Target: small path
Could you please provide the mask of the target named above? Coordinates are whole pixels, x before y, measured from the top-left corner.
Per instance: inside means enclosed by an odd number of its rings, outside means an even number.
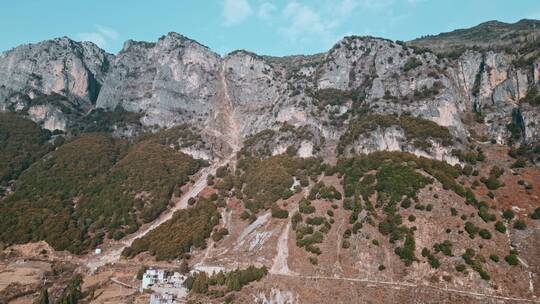
[[[120,281],[115,277],[112,277],[110,280],[114,283],[127,288],[132,289],[139,289],[136,287],[134,287],[128,284],[124,283]]]
[[[343,239],[343,235],[341,232],[342,227],[345,222],[345,218],[344,218],[337,229],[336,234],[337,232],[337,242],[336,255],[335,270],[337,270],[341,273],[343,273],[343,269],[342,269],[340,257],[341,255],[341,251]]]
[[[114,243],[106,250],[102,254],[90,256],[86,262],[86,266],[93,272],[97,269],[107,264],[116,262],[121,258],[121,254],[124,249],[132,245],[135,240],[143,237],[147,234],[172,218],[175,212],[188,207],[188,200],[192,197],[196,197],[207,185],[207,176],[214,173],[221,166],[228,162],[234,155],[230,157],[201,170],[197,179],[191,188],[185,193],[182,196],[173,207],[166,210],[156,219],[149,225],[130,235]]]
[[[300,275],[296,274],[297,275],[283,275],[281,276],[292,277],[314,280],[339,280],[373,284],[376,285],[385,285],[390,286],[405,287],[416,288],[420,287],[443,291],[446,292],[462,294],[480,298],[488,298],[520,302],[536,303],[540,303],[540,300],[531,299],[523,298],[509,297],[496,295],[484,294],[483,293],[467,291],[449,288],[445,288],[428,285],[417,284],[404,282],[384,281],[356,278],[339,277],[317,276]]]
[[[270,273],[274,274],[293,275],[297,273],[292,272],[288,267],[288,254],[289,256],[288,245],[289,235],[291,223],[289,219],[287,219],[287,223],[280,236],[277,243],[277,254],[274,259],[273,264],[270,270]]]

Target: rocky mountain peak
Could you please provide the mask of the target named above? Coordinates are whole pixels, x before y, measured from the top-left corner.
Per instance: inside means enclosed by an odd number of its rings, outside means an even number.
[[[49,126],[61,129],[66,129],[66,119],[62,113],[59,104],[73,112],[79,112],[84,113],[90,110],[97,99],[99,92],[114,56],[107,53],[92,43],[86,42],[77,42],[66,37],[62,37],[33,44],[22,45],[4,53],[0,60],[0,109],[4,110],[36,113],[35,106],[40,106],[38,120]],[[47,104],[35,104],[39,98],[53,95],[64,98],[62,102],[54,104],[49,97]]]
[[[538,77],[536,58],[527,57],[527,63],[519,67],[512,65],[521,57],[496,49],[468,49],[454,57],[444,56],[418,46],[427,41],[446,41],[447,45],[466,44],[469,38],[488,28],[525,32],[524,28],[534,27],[535,21],[524,20],[512,25],[496,22],[490,22],[465,31],[461,30],[408,43],[367,36],[346,36],[324,54],[279,57],[263,56],[244,50],[237,50],[223,57],[196,41],[175,32],[162,36],[155,42],[127,41],[119,54],[115,57],[106,53],[93,44],[76,42],[66,37],[18,48],[5,54],[0,63],[6,79],[2,89],[4,109],[20,110],[38,95],[56,94],[78,100],[77,107],[86,111],[97,108],[113,111],[118,107],[141,115],[141,125],[151,128],[171,127],[183,123],[195,124],[215,135],[225,132],[238,143],[238,134],[244,137],[287,122],[298,126],[311,125],[336,141],[343,134],[359,104],[368,111],[389,115],[409,114],[427,119],[450,129],[456,137],[463,139],[468,136],[466,116],[473,112],[490,120],[485,132],[502,143],[509,135],[506,127],[510,122],[514,110]],[[527,141],[535,140],[538,133],[534,127],[535,115],[522,110],[524,135]],[[48,109],[40,109],[40,117],[47,117]]]

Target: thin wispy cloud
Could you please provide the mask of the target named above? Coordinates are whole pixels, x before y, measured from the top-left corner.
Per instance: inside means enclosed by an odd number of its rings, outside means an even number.
[[[329,47],[343,36],[339,32],[339,28],[349,18],[351,14],[360,4],[357,0],[343,0],[341,1],[327,1],[323,9],[316,9],[310,6],[294,1],[289,3],[283,10],[283,15],[286,25],[281,28],[280,32],[291,41],[297,43],[317,43],[325,47]]]
[[[222,15],[223,13],[224,24],[227,26],[231,26],[236,25],[241,23],[253,14],[253,10],[250,4],[247,0],[223,0],[223,10]]]
[[[385,9],[395,4],[397,0],[360,0],[360,4],[363,10],[377,11],[380,10]],[[404,0],[407,1],[409,0]]]
[[[310,7],[298,2],[292,2],[287,5],[283,11],[283,15],[289,24],[281,29],[284,34],[290,39],[295,42],[304,39],[309,39],[312,35],[326,36],[329,34],[332,26],[327,22],[323,21],[319,13]]]
[[[108,46],[119,38],[119,33],[115,30],[109,27],[101,25],[94,25],[94,31],[88,32],[82,32],[77,35],[78,39],[82,41],[89,41],[94,43],[100,47],[104,48]]]
[[[272,3],[268,2],[264,2],[259,6],[257,15],[259,19],[265,20],[271,20],[277,10],[277,7]]]
[[[407,0],[408,4],[415,6],[422,3],[429,1],[430,0]]]

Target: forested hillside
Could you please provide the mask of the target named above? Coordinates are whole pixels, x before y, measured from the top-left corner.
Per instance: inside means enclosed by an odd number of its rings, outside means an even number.
[[[109,134],[88,133],[69,141],[37,161],[20,176],[15,185],[13,194],[6,197],[0,206],[1,240],[7,244],[42,240],[46,240],[55,249],[81,253],[99,244],[106,238],[120,239],[125,235],[137,231],[139,226],[154,219],[166,208],[173,193],[179,194],[181,186],[189,181],[189,176],[194,174],[206,163],[192,158],[167,146],[148,139],[132,144],[125,140],[112,138]]]

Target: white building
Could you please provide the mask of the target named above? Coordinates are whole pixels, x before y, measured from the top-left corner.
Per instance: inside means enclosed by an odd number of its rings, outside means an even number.
[[[175,296],[173,294],[169,293],[160,294],[158,293],[153,293],[151,296],[150,300],[150,304],[176,304]]]
[[[149,289],[153,291],[150,301],[151,304],[172,304],[177,303],[177,299],[184,298],[188,291],[183,285],[187,277],[187,276],[177,272],[172,272],[164,270],[151,269],[146,269],[146,271],[143,275],[140,289],[141,293],[145,290]]]
[[[153,269],[152,268],[147,270],[146,271],[143,275],[141,287],[141,292],[144,290],[152,287],[159,284],[164,284],[168,283],[168,275],[167,271],[163,270],[159,270]]]

